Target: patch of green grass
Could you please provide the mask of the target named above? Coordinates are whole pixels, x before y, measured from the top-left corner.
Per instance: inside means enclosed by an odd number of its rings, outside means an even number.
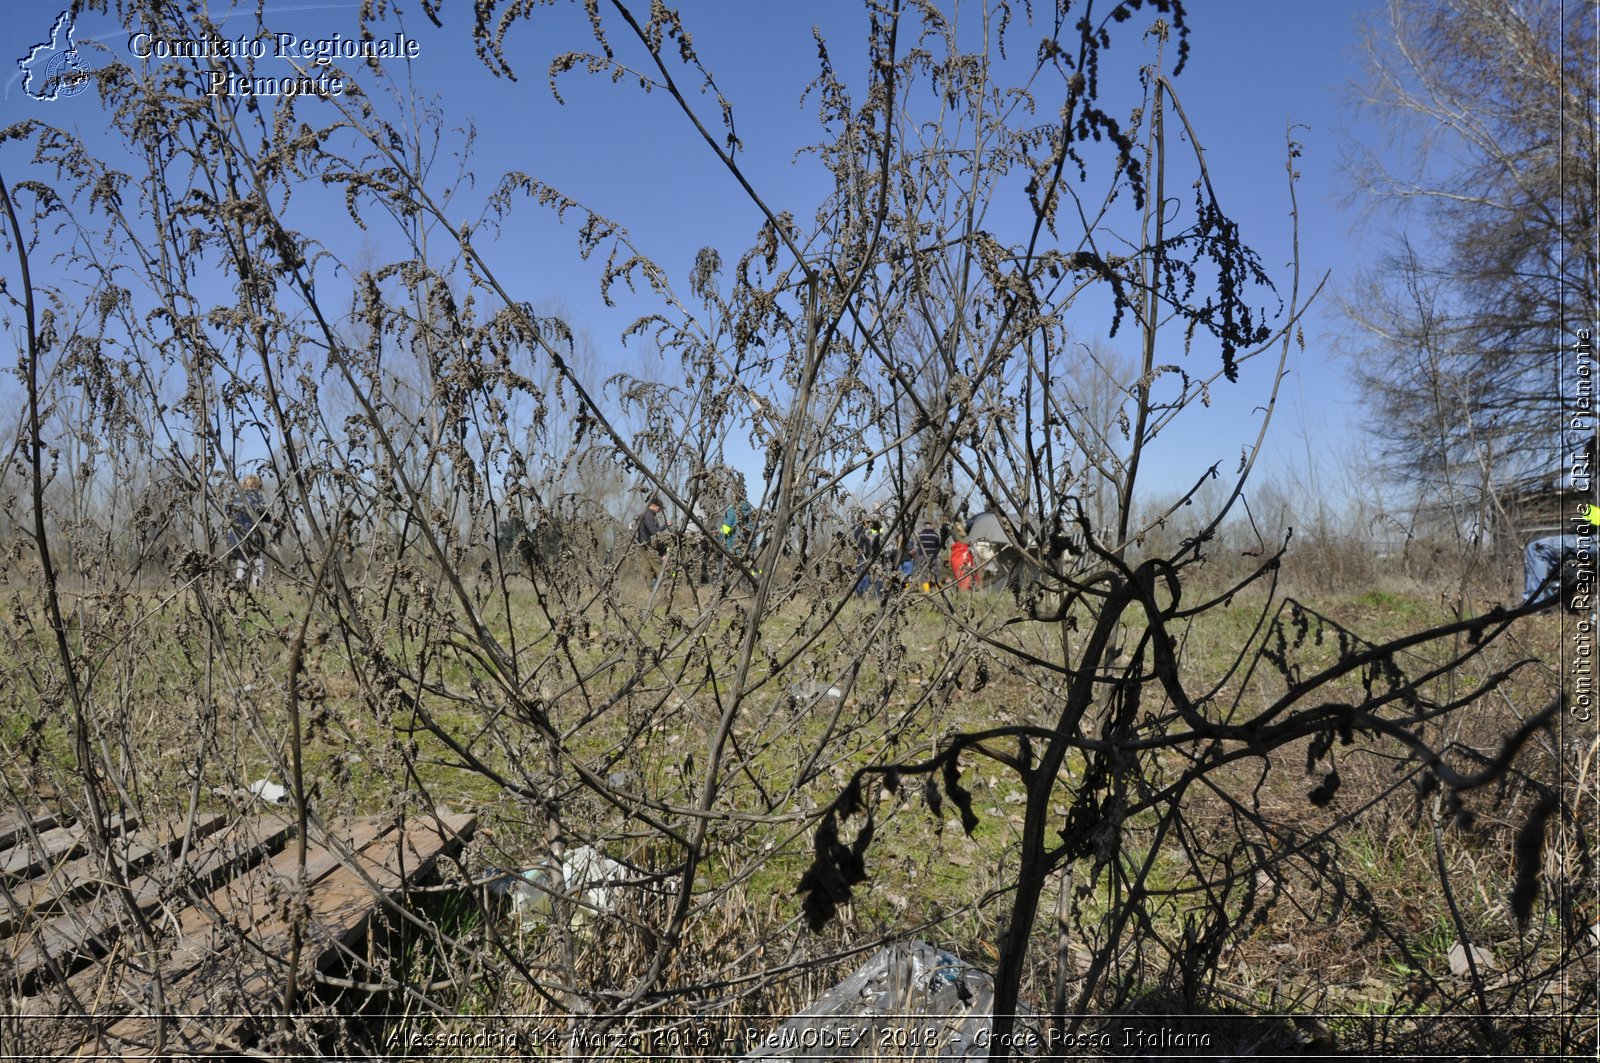
[[[904,616],[884,623],[872,602],[847,602],[838,625],[788,661],[819,622],[810,602],[796,601],[764,619],[751,675],[725,763],[697,891],[715,900],[690,921],[691,934],[714,924],[733,943],[786,935],[802,904],[794,889],[812,856],[807,811],[827,806],[853,772],[870,764],[924,759],[946,735],[1015,721],[1053,726],[1066,680],[1047,669],[1008,664],[1004,651],[978,645],[962,624],[1053,662],[1062,658],[1061,628],[1018,619],[1008,594],[964,595],[952,620],[926,602],[912,602]],[[518,590],[507,603],[491,598],[490,630],[527,670],[520,693],[563,732],[566,755],[603,775],[617,769],[660,806],[686,810],[699,802],[709,738],[734,691],[730,678],[744,600],[726,601],[700,637],[681,647],[674,640],[695,618],[687,603],[589,610],[560,650],[530,591]],[[244,781],[278,772],[288,739],[282,684],[303,601],[286,592],[225,615],[214,631],[182,600],[102,620],[129,638],[94,642],[107,665],[96,681],[94,702],[111,722],[124,711],[149,725],[131,728],[127,755],[149,774],[169,750],[194,748],[202,715],[214,713],[219,771]],[[440,738],[415,728],[409,709],[380,703],[327,617],[317,616],[305,665],[306,770],[330,811],[379,812],[403,797],[480,808],[486,828],[476,851],[501,867],[530,865],[548,844],[541,806],[465,766]],[[1008,910],[1024,807],[1012,772],[969,755],[962,782],[973,794],[979,825],[970,838],[947,824],[957,816],[949,801],[936,818],[924,804],[921,778],[906,778],[900,795],[873,795],[876,835],[848,919],[860,939],[943,918],[929,934],[983,963]],[[512,717],[497,680],[444,619],[449,610],[413,625],[376,626],[381,647],[427,678],[417,695],[443,728],[492,768],[520,781],[572,783],[569,763],[552,771],[544,738]],[[1455,938],[1420,830],[1370,818],[1339,828],[1338,865],[1366,885],[1424,965],[1439,964]],[[1344,941],[1284,901],[1264,928],[1240,927],[1236,946],[1255,986],[1317,978],[1319,960],[1337,948],[1359,959],[1382,984],[1342,986],[1337,1000],[1381,1014],[1413,971],[1385,956],[1382,943]],[[1315,810],[1305,801],[1304,747],[1285,747],[1264,782],[1255,764],[1217,773],[1218,783],[1269,805],[1272,814],[1313,832],[1387,785],[1397,750],[1384,747],[1365,764],[1338,749],[1346,785],[1330,810]],[[1257,628],[1265,597],[1249,591],[1211,610],[1180,631],[1184,679],[1204,688],[1229,669]],[[1374,641],[1449,618],[1443,605],[1426,594],[1375,588],[1307,603]],[[65,780],[74,766],[59,712],[42,717],[21,660],[49,649],[12,638],[0,670],[12,682],[0,738],[16,749],[34,726],[45,767]],[[654,844],[638,819],[573,787],[563,793],[563,827],[645,867],[665,867],[681,855],[675,844]],[[1213,700],[1247,715],[1283,689],[1284,676],[1264,668],[1229,679]],[[1338,658],[1337,632],[1312,618],[1291,663],[1308,672]],[[787,691],[799,681],[838,684],[852,662],[858,665],[848,698],[795,709]],[[1150,932],[1181,942],[1185,906],[1203,902],[1192,894],[1152,903]],[[1146,884],[1155,893],[1192,886],[1187,860],[1163,850]],[[1289,918],[1313,946],[1295,947],[1292,963],[1270,951],[1276,921]],[[1082,774],[1082,758],[1069,757],[1051,804],[1055,828]],[[1110,910],[1107,874],[1080,902],[1090,925]],[[1123,860],[1137,861],[1153,813],[1131,820]],[[1540,691],[1521,676],[1503,694],[1508,701],[1534,704]],[[1475,891],[1462,891],[1474,927],[1494,919]],[[1352,676],[1322,692],[1329,699],[1360,695],[1361,676]],[[952,659],[971,650],[956,687],[940,687]],[[1145,771],[1169,777],[1189,761],[1174,754],[1172,764],[1144,764]],[[648,812],[682,829],[693,817],[654,806]],[[1047,914],[1038,929],[1041,956],[1051,955],[1053,929]],[[1220,802],[1207,822],[1222,837],[1232,828]],[[1193,819],[1210,799],[1196,786],[1184,799]],[[399,960],[423,979],[428,959],[420,950]],[[1081,650],[1089,617],[1081,612],[1067,645]],[[992,889],[999,891],[983,910],[952,915]],[[158,783],[179,792],[186,778],[172,769]],[[1140,632],[1132,613],[1121,637],[1129,648]],[[821,746],[814,779],[799,773]],[[534,952],[552,946],[542,939],[517,945]],[[1387,803],[1403,811],[1406,792]]]
[[[1373,589],[1354,596],[1351,603],[1360,608],[1402,617],[1415,616],[1420,612],[1419,605],[1413,600],[1390,591]]]

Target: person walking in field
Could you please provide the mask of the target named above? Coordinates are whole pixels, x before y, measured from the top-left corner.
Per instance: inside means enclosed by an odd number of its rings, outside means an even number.
[[[897,538],[894,560],[894,569],[899,577],[895,586],[905,586],[910,584],[916,571],[919,549],[918,540],[915,534],[908,530],[901,533]]]
[[[1564,598],[1566,589],[1562,586],[1561,571],[1570,558],[1587,574],[1595,571],[1597,546],[1600,542],[1600,508],[1590,503],[1580,507],[1574,531],[1537,538],[1528,543],[1524,552],[1524,603],[1531,602],[1536,597],[1553,599]],[[1572,471],[1571,486],[1579,490],[1592,491],[1596,451],[1596,438],[1591,435]],[[1571,602],[1561,602],[1566,607],[1571,608]]]
[[[726,591],[728,584],[728,554],[738,557],[754,552],[753,529],[756,513],[742,487],[727,508],[720,530],[723,545],[727,552],[719,560],[719,581]],[[746,570],[749,578],[754,579],[760,575],[760,570],[753,567]]]
[[[862,511],[852,538],[857,553],[857,581],[854,588],[854,595],[864,597],[870,589],[876,596],[881,596],[883,588],[882,578],[878,571],[881,561],[883,528],[880,521]]]
[[[239,490],[227,510],[229,555],[233,562],[233,585],[243,589],[248,572],[251,589],[259,589],[265,576],[266,528],[272,518],[267,514],[260,476],[249,473],[239,481]]]
[[[963,591],[981,589],[981,572],[978,568],[977,561],[971,548],[965,540],[965,535],[961,533],[951,547],[950,560],[953,578],[957,589]]]
[[[944,542],[940,533],[933,525],[932,520],[925,520],[917,532],[917,551],[921,569],[921,580],[924,592],[929,592],[935,589],[943,579],[940,564]]]
[[[664,537],[668,530],[663,516],[664,505],[659,496],[654,496],[649,499],[644,510],[637,519],[634,536],[636,543],[641,546],[654,549],[658,560],[657,571],[651,578],[653,583],[659,579],[659,573],[665,571],[665,565],[668,555],[668,547]]]

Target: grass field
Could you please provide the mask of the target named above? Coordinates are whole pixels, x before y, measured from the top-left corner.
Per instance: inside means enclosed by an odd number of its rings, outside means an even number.
[[[648,1013],[705,1012],[755,1025],[801,1008],[879,943],[920,936],[991,969],[999,955],[1029,798],[1018,774],[974,748],[958,762],[977,822],[969,835],[950,800],[931,801],[917,776],[892,789],[868,775],[863,801],[873,816],[865,879],[828,927],[808,930],[799,892],[821,816],[861,768],[932,758],[954,735],[1001,727],[1055,728],[1066,678],[1046,663],[1072,659],[1089,626],[1028,621],[1006,593],[897,600],[777,598],[752,630],[750,593],[685,587],[651,598],[636,579],[608,597],[470,584],[480,629],[441,585],[414,574],[308,604],[306,590],[284,582],[259,595],[222,595],[195,586],[68,597],[76,703],[28,588],[12,588],[1,735],[12,802],[80,800],[79,711],[106,790],[149,813],[231,802],[257,778],[292,784],[296,732],[307,804],[321,817],[442,806],[479,812],[483,828],[429,911],[451,941],[401,931],[393,948],[395,984],[433,986],[429,993],[385,997],[406,1030],[460,1028],[419,1002],[470,1015],[513,1013],[538,1020],[609,1009],[649,985],[631,1029],[671,1024]],[[1561,1016],[1593,1004],[1594,942],[1572,941],[1572,928],[1597,924],[1592,867],[1580,864],[1575,832],[1593,837],[1593,727],[1538,730],[1514,755],[1515,771],[1459,797],[1431,788],[1404,741],[1369,733],[1308,760],[1308,738],[1220,764],[1176,790],[1180,820],[1157,798],[1205,756],[1197,746],[1133,744],[1106,787],[1142,809],[1120,821],[1117,841],[1047,877],[1022,996],[1036,1008],[1072,1001],[1095,967],[1089,1010],[1125,1014],[1205,1011],[1194,1029],[1227,1029],[1283,1052],[1320,1044],[1398,1053],[1433,1041],[1470,1046],[1486,1035],[1460,1012],[1528,1015],[1526,1046],[1559,1036]],[[1184,686],[1216,720],[1248,720],[1292,684],[1359,648],[1486,610],[1440,587],[1397,585],[1314,597],[1294,607],[1247,588],[1176,628]],[[1397,653],[1391,665],[1427,679],[1417,690],[1444,705],[1501,672],[1489,691],[1414,728],[1463,771],[1492,762],[1507,736],[1560,692],[1568,617],[1523,618],[1480,654],[1463,635]],[[545,864],[552,844],[590,845],[630,867],[637,885],[613,890],[602,912],[563,902],[530,922],[470,883]],[[1543,894],[1526,929],[1508,907],[1519,828],[1548,788],[1570,793],[1570,814],[1544,849]],[[1066,756],[1049,799],[1057,830],[1087,783],[1088,751]],[[1383,676],[1362,668],[1317,691],[1319,702],[1360,701]],[[1158,691],[1126,733],[1133,740],[1176,726]],[[392,1021],[345,1028],[348,1044],[377,1044],[398,1028]],[[1143,628],[1124,625],[1115,667],[1132,666]],[[1476,979],[1451,963],[1464,938],[1483,951]],[[1340,784],[1327,801],[1309,798],[1333,764]],[[1099,703],[1082,724],[1091,739],[1113,711]],[[698,857],[686,895],[683,860]]]

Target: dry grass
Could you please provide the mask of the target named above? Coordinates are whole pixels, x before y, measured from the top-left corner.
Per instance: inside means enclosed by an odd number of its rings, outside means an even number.
[[[802,1007],[884,941],[923,936],[985,967],[994,961],[1022,818],[1021,787],[1005,773],[974,765],[965,775],[981,825],[967,838],[949,810],[934,816],[916,791],[872,793],[878,837],[866,857],[871,877],[839,920],[819,935],[804,928],[795,887],[809,857],[814,817],[859,766],[927,755],[943,735],[1005,723],[1052,724],[1051,680],[973,647],[937,609],[915,604],[891,624],[864,603],[847,604],[844,624],[814,644],[815,660],[860,662],[847,698],[800,708],[776,682],[750,692],[726,770],[715,822],[680,942],[624,1024],[603,1027],[617,1058],[643,1045],[707,1057]],[[1497,969],[1479,991],[1504,1007],[1554,1016],[1576,1005],[1571,983],[1537,979],[1561,947],[1556,909],[1542,908],[1530,933],[1519,932],[1506,907],[1514,837],[1534,797],[1518,782],[1468,795],[1469,825],[1407,781],[1415,771],[1397,742],[1369,741],[1339,757],[1343,787],[1328,807],[1310,804],[1303,746],[1285,747],[1267,764],[1246,761],[1215,775],[1220,790],[1250,798],[1277,832],[1247,839],[1271,856],[1257,920],[1235,927],[1209,980],[1208,999],[1237,1015],[1295,1012],[1342,1015],[1332,1034],[1397,1043],[1471,1001],[1471,986],[1450,971],[1449,954],[1462,928],[1494,954]],[[679,898],[660,886],[620,890],[607,912],[566,913],[530,929],[475,882],[494,868],[531,868],[546,858],[549,809],[504,790],[363,692],[331,625],[314,624],[303,689],[311,692],[310,775],[323,813],[370,811],[397,800],[478,809],[484,824],[436,914],[456,942],[400,942],[395,975],[462,1019],[444,1019],[414,998],[383,998],[406,1018],[344,1026],[343,1044],[400,1055],[433,1052],[409,1036],[479,1030],[512,1014],[531,1035],[626,1003],[659,954],[660,931]],[[206,615],[183,597],[122,602],[138,651],[112,705],[128,712],[123,755],[138,768],[142,799],[178,808],[196,781],[176,751],[208,728],[223,756],[205,769],[201,796],[283,770],[285,717],[278,674],[298,599],[286,592]],[[596,694],[572,680],[592,668],[591,685],[609,674],[615,613],[594,613],[569,642],[566,669],[548,669],[533,689],[558,727],[573,729],[572,756],[666,807],[691,804],[704,780],[696,765],[720,714],[705,690],[675,697],[657,673],[586,727]],[[1149,882],[1166,891],[1138,945],[1121,944],[1099,1007],[1158,1012],[1176,989],[1163,981],[1160,941],[1181,940],[1194,884],[1186,863],[1160,855]],[[1336,625],[1374,641],[1448,619],[1459,606],[1444,588],[1375,589],[1318,599],[1325,638],[1307,637],[1297,664],[1308,670],[1336,654]],[[641,872],[671,874],[676,853],[626,807],[575,788],[560,805],[567,844],[592,843]],[[1439,724],[1462,757],[1495,755],[1506,734],[1557,690],[1559,673],[1549,659]],[[73,768],[63,734],[12,683],[4,724],[12,793],[68,791]],[[1252,590],[1200,618],[1186,634],[1184,664],[1196,688],[1228,670],[1267,604]],[[1060,990],[1071,1000],[1097,941],[1078,935],[1061,950],[1051,919],[1041,920],[1023,999],[1044,1003]],[[1530,618],[1490,654],[1440,676],[1440,690],[1463,689],[1514,659],[1553,653],[1562,635],[1559,617]],[[1091,881],[1081,868],[1070,884],[1055,876],[1043,912],[1075,910],[1077,926],[1092,926],[1113,904],[1104,877]],[[1202,846],[1252,832],[1216,795],[1192,788],[1184,807]],[[1057,635],[1041,625],[997,627],[1012,611],[1000,594],[959,602],[969,622],[1045,650]],[[810,603],[790,603],[763,630],[762,653],[782,654],[817,622]],[[526,598],[514,599],[499,636],[540,653],[551,629]],[[1216,701],[1246,710],[1271,697],[1283,679],[1263,669],[1218,688]],[[1526,779],[1553,779],[1575,752],[1534,740],[1517,758]],[[636,642],[667,638],[692,597],[628,617]],[[424,695],[444,725],[471,734],[496,707]],[[488,767],[513,774],[544,754],[535,743],[484,749]],[[435,664],[442,689],[472,685],[471,664],[456,657]],[[1139,862],[1149,833],[1131,821],[1122,859]],[[1322,1036],[1280,1024],[1259,1035],[1274,1043]],[[1596,922],[1591,877],[1570,897]],[[1546,852],[1553,865],[1571,857],[1570,833]],[[1070,760],[1059,780],[1064,805],[1076,782]],[[1368,1016],[1412,1017],[1375,1033]],[[1438,887],[1441,863],[1454,889],[1453,906]],[[1149,768],[1156,775],[1181,769],[1175,759]],[[391,636],[398,648],[410,637],[400,622]],[[809,778],[796,772],[821,750]],[[786,667],[809,676],[806,656]],[[27,642],[12,639],[13,668]],[[1593,805],[1579,805],[1592,833]],[[196,680],[196,660],[215,664]],[[1441,661],[1460,647],[1434,647]]]

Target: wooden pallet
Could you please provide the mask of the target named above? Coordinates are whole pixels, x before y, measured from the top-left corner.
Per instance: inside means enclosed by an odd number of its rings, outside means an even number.
[[[439,859],[457,851],[475,829],[474,816],[450,814],[399,820],[362,819],[310,828],[303,853],[291,820],[217,812],[178,822],[119,822],[104,842],[90,840],[81,826],[44,811],[0,818],[0,984],[12,1004],[13,1021],[0,1035],[0,1058],[184,1058],[244,1051],[281,1022],[291,955],[299,956],[294,1014],[323,974],[334,972],[353,983],[375,981],[361,947],[377,915],[406,908],[408,891],[430,875]]]

